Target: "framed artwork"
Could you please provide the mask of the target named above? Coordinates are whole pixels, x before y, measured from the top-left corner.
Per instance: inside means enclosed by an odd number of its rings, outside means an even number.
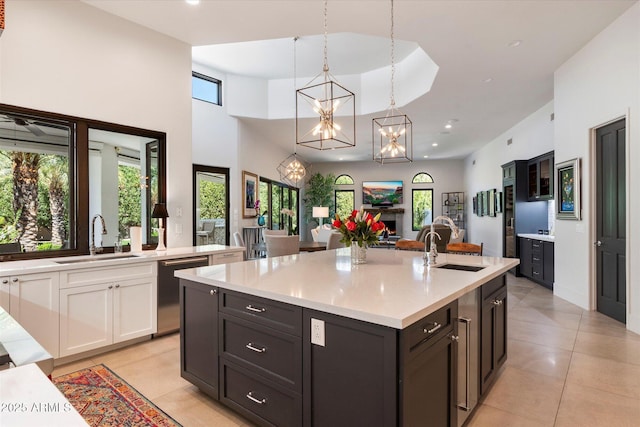
[[[484,197],[484,192],[478,192],[476,198],[477,196],[477,215],[480,216],[484,216],[484,205],[483,201]]]
[[[498,192],[497,194],[496,192],[496,213],[501,213],[503,210],[503,208],[502,203],[503,205],[502,197],[503,193],[502,192]]]
[[[496,189],[492,189],[487,191],[488,195],[488,215],[492,217],[496,217]]]
[[[571,160],[556,164],[556,187],[555,191],[556,197],[556,218],[561,219],[580,220],[581,207],[580,204],[580,191],[581,187],[580,176],[580,159],[576,158]]]
[[[242,172],[243,192],[242,196],[243,202],[243,218],[252,218],[257,216],[258,211],[256,208],[256,202],[258,199],[258,176],[252,173],[245,171]]]
[[[473,213],[476,214],[477,214],[477,196],[474,196],[472,200],[473,200]]]
[[[483,216],[488,216],[489,214],[489,190],[487,190],[483,192]]]

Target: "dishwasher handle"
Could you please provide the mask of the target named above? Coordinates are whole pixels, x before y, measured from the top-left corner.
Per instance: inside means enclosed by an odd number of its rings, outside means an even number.
[[[166,267],[171,266],[176,266],[195,263],[198,262],[208,262],[208,257],[204,257],[192,258],[188,258],[173,260],[161,261],[161,265]]]

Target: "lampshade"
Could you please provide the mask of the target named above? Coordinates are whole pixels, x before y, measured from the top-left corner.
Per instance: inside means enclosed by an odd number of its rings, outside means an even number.
[[[319,218],[327,218],[329,215],[329,208],[327,207],[313,207],[312,210],[312,217]]]
[[[169,216],[165,203],[157,203],[156,205],[155,203],[151,216],[153,218],[168,218]]]

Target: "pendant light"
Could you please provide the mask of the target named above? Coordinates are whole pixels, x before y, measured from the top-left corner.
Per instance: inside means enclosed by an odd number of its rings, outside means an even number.
[[[354,93],[340,85],[329,72],[327,56],[327,0],[324,0],[324,61],[322,71],[304,87],[296,91],[296,143],[316,149],[322,150],[351,147],[355,146],[355,97]],[[312,124],[308,125],[308,118],[314,119]]]
[[[394,88],[395,66],[394,47],[395,49],[394,34],[394,13],[393,0],[391,0],[391,95],[390,104],[385,117],[373,118],[372,129],[373,151],[373,159],[381,164],[386,163],[412,162],[412,123],[408,116],[400,112],[395,106]]]
[[[295,149],[297,144],[294,144],[294,153],[283,160],[277,168],[280,177],[280,181],[297,188],[301,184],[303,183],[309,169],[309,164],[297,155]],[[293,38],[293,80],[294,94],[296,89],[296,43],[298,38],[297,36]]]

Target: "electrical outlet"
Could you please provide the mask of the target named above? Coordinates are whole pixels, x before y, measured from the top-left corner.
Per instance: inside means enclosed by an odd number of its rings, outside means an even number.
[[[325,347],[325,328],[324,321],[315,318],[311,318],[311,343],[321,346]]]

